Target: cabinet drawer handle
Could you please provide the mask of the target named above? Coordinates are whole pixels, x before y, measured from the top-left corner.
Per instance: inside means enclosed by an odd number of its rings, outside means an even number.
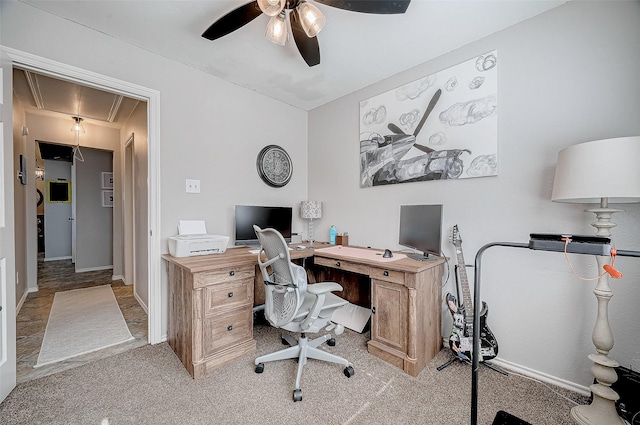
[[[228,325],[230,326],[227,326],[227,331],[231,331],[233,330],[233,326],[232,325]]]
[[[235,295],[234,294],[233,292],[229,292],[228,295],[229,298],[231,298]]]
[[[334,264],[338,267],[342,266],[340,265],[342,264],[338,261]]]
[[[234,272],[233,270],[229,272],[229,276],[234,276],[235,274],[235,270]]]
[[[389,271],[385,270],[383,273],[384,276],[388,277],[389,275]]]

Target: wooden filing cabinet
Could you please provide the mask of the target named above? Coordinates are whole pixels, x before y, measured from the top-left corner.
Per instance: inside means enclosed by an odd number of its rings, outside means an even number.
[[[169,297],[169,316],[168,339],[169,344],[191,375],[195,378],[203,377],[210,370],[251,352],[255,352],[256,343],[253,337],[253,297],[255,268],[254,264],[215,264],[202,265],[203,258],[177,258],[165,256],[168,263]]]

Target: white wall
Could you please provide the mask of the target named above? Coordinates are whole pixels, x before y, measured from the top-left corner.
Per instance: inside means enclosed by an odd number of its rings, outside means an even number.
[[[16,177],[8,182],[14,185],[14,205],[15,231],[19,234],[25,234],[26,228],[29,224],[29,222],[24,214],[18,214],[18,211],[23,212],[26,204],[30,202],[35,202],[35,189],[30,193],[30,185],[22,185]],[[26,155],[28,166],[33,166],[34,162],[28,154],[28,149],[26,141],[26,137],[22,135],[22,128],[25,123],[25,114],[24,109],[16,102],[15,95],[13,101],[13,119],[14,123],[13,130],[13,157],[15,166],[19,167],[19,154]],[[17,297],[16,304],[19,304],[23,299],[23,293],[26,298],[28,275],[28,265],[26,260],[27,244],[26,238],[15,238],[15,254],[16,290]],[[35,175],[27,174],[28,183],[32,184],[35,179]]]
[[[477,249],[492,241],[528,242],[531,232],[593,234],[593,214],[581,212],[585,206],[550,202],[557,152],[568,145],[597,139],[640,134],[640,57],[637,50],[640,37],[640,2],[572,2],[309,112],[309,197],[324,201],[324,217],[316,222],[316,238],[327,240],[329,226],[334,223],[340,231],[348,231],[351,244],[387,248],[402,248],[397,244],[400,204],[443,203],[445,230],[459,224],[467,264],[473,264]],[[498,51],[499,122],[498,143],[499,176],[486,178],[409,183],[361,189],[359,183],[359,102],[366,99],[470,59],[494,49]],[[586,387],[592,382],[591,363],[585,356],[595,351],[590,340],[596,313],[596,302],[592,292],[594,284],[583,282],[572,276],[562,254],[494,247],[483,256],[482,297],[489,305],[488,323],[498,339],[501,359]],[[610,303],[611,324],[616,342],[611,356],[627,366],[640,367],[640,316],[638,312],[640,260],[619,258],[616,262],[626,277],[611,283],[615,294]],[[618,249],[640,250],[640,204],[629,204],[613,219],[619,226],[612,231]],[[595,275],[595,259],[575,256],[576,268],[588,275]],[[445,239],[443,249],[453,267],[456,259],[451,244]],[[444,305],[443,335],[449,336],[451,321]],[[451,278],[443,292],[454,290]]]
[[[76,230],[76,258],[75,265],[76,271],[87,271],[114,267],[114,212],[118,209],[103,206],[103,191],[102,172],[113,172],[114,156],[113,151],[85,148],[81,150],[84,161],[76,161],[76,212],[75,216]],[[113,129],[116,137],[119,137],[119,130]],[[122,252],[123,248],[119,247],[118,252]],[[120,178],[116,174],[115,178]]]
[[[205,219],[209,233],[233,235],[233,208],[235,204],[295,205],[307,195],[307,114],[303,111],[146,51],[18,2],[2,2],[2,45],[113,78],[125,81],[160,92],[161,222],[162,251],[167,253],[166,238],[177,233],[177,224],[179,219]],[[257,174],[255,163],[259,151],[268,144],[278,144],[288,152],[294,164],[293,177],[285,188],[272,188],[265,185]],[[185,194],[186,178],[201,180],[201,194]],[[166,334],[166,271],[163,267],[162,276],[163,300],[163,334]],[[295,215],[293,229],[300,232],[305,224]]]

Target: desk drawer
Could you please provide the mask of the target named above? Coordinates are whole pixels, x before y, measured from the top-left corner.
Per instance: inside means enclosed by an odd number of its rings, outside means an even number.
[[[369,274],[369,266],[339,259],[333,259],[317,256],[314,259],[315,264],[318,265],[352,272],[367,275]]]
[[[208,286],[203,289],[204,293],[204,309],[205,315],[217,313],[221,308],[237,306],[243,304],[252,303],[253,277],[240,280],[235,280]]]
[[[376,268],[372,267],[370,270],[370,276],[372,279],[376,279],[400,284],[405,285],[405,273],[403,272],[385,269],[383,268]]]
[[[249,265],[245,265],[234,267],[225,267],[207,272],[198,273],[194,275],[194,280],[193,285],[195,289],[214,284],[218,284],[230,281],[239,280],[249,278],[253,279],[255,273],[255,269],[253,264]]]
[[[230,346],[240,343],[253,337],[252,330],[252,305],[238,309],[221,316],[211,316],[203,320],[203,355],[206,357]]]

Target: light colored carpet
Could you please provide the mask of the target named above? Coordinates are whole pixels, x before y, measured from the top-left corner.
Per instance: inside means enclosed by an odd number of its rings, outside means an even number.
[[[355,367],[355,375],[350,378],[344,376],[340,365],[312,360],[306,365],[302,378],[303,401],[295,403],[291,400],[298,365],[295,360],[284,360],[267,364],[263,374],[255,374],[254,357],[282,349],[280,331],[270,326],[258,323],[253,327],[258,351],[211,371],[203,379],[193,380],[167,343],[142,347],[69,370],[18,385],[0,406],[0,424],[5,425],[253,425],[462,425],[470,423],[471,368],[458,361],[440,372],[436,368],[453,356],[448,348],[443,349],[415,379],[366,351],[369,332],[361,334],[348,330],[338,337],[335,348],[323,344],[322,349],[346,357]],[[576,404],[564,396],[583,404],[588,402],[585,397],[514,375],[505,376],[483,367],[479,370],[479,425],[490,425],[498,410],[504,410],[534,425],[571,425],[570,409]]]
[[[110,285],[106,285],[54,293],[54,299],[37,363],[34,367],[39,367],[116,345],[133,339],[125,321],[114,294]]]

